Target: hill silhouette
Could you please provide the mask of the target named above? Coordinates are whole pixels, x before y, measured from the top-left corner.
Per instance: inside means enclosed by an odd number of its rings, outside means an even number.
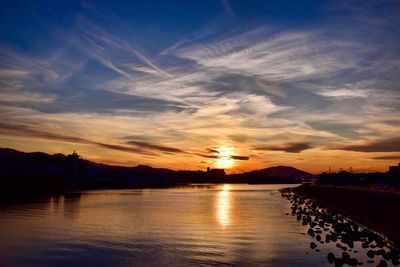
[[[284,166],[273,167],[240,174],[225,175],[224,170],[210,171],[194,171],[180,170],[176,171],[165,168],[154,168],[150,166],[140,165],[131,167],[121,166],[116,166],[93,162],[83,159],[76,153],[69,155],[57,154],[51,155],[41,152],[35,152],[27,153],[7,148],[0,148],[0,183],[3,188],[18,190],[22,189],[39,188],[100,188],[113,188],[155,186],[163,186],[179,184],[196,183],[292,183],[312,178],[313,175],[292,167]]]
[[[116,166],[93,162],[84,159],[75,153],[69,155],[57,154],[51,155],[41,152],[35,152],[27,153],[7,148],[0,148],[0,194],[5,194],[11,192],[25,192],[42,190],[47,192],[62,191],[66,189],[120,188],[162,187],[176,185],[199,183],[243,183],[260,184],[283,183],[300,183],[305,181],[316,180],[316,184],[342,186],[372,186],[400,188],[400,179],[399,181],[400,166],[390,166],[388,172],[384,173],[379,172],[369,173],[352,173],[344,171],[336,173],[322,173],[317,176],[290,166],[282,166],[270,167],[238,174],[225,174],[224,170],[218,169],[208,169],[207,171],[173,170],[165,168],[154,168],[150,166],[140,165],[130,167],[122,166]]]
[[[295,179],[302,180],[306,180],[315,178],[315,175],[309,173],[290,166],[278,166],[274,167],[270,167],[259,170],[254,171],[257,172],[262,172],[267,174],[271,177],[278,177]]]

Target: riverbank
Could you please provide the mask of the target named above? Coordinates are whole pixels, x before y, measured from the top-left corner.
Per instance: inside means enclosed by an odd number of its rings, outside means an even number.
[[[382,233],[400,244],[400,195],[396,192],[386,192],[371,190],[360,189],[353,187],[349,188],[345,187],[339,187],[315,185],[302,185],[293,189],[295,194],[304,196],[308,198],[313,199],[330,208],[336,209],[341,213],[367,226],[372,229]]]

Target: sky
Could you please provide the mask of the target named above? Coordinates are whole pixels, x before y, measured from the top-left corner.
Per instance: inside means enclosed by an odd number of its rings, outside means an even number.
[[[233,173],[280,165],[289,165],[314,173],[352,168],[356,171],[386,171],[388,166],[400,162],[400,1],[236,1],[232,0],[154,1],[75,1],[15,0],[1,2],[0,15],[0,146],[28,152],[38,151],[68,154],[75,150],[85,159],[111,164],[130,166],[140,164],[177,169],[203,170],[207,168],[224,168]]]

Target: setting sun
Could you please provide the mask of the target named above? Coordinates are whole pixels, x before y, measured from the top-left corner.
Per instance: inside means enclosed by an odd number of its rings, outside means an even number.
[[[228,158],[220,158],[216,160],[216,164],[218,168],[227,169],[233,167],[234,161]]]
[[[234,165],[234,161],[231,157],[231,155],[233,155],[235,151],[236,150],[232,147],[222,147],[216,150],[219,152],[219,159],[218,157],[215,161],[215,163],[218,168],[227,169],[232,168]]]

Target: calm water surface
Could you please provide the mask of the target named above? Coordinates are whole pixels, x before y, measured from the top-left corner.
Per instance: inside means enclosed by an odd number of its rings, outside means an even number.
[[[26,204],[9,204],[0,206],[0,266],[166,266],[210,265],[309,266],[321,266],[330,265],[325,261],[327,251],[316,252],[309,249],[311,238],[304,234],[307,228],[296,221],[294,217],[285,215],[290,211],[288,201],[280,197],[276,190],[288,185],[220,185],[207,187],[186,187],[165,189],[103,190],[66,194],[55,196]]]

